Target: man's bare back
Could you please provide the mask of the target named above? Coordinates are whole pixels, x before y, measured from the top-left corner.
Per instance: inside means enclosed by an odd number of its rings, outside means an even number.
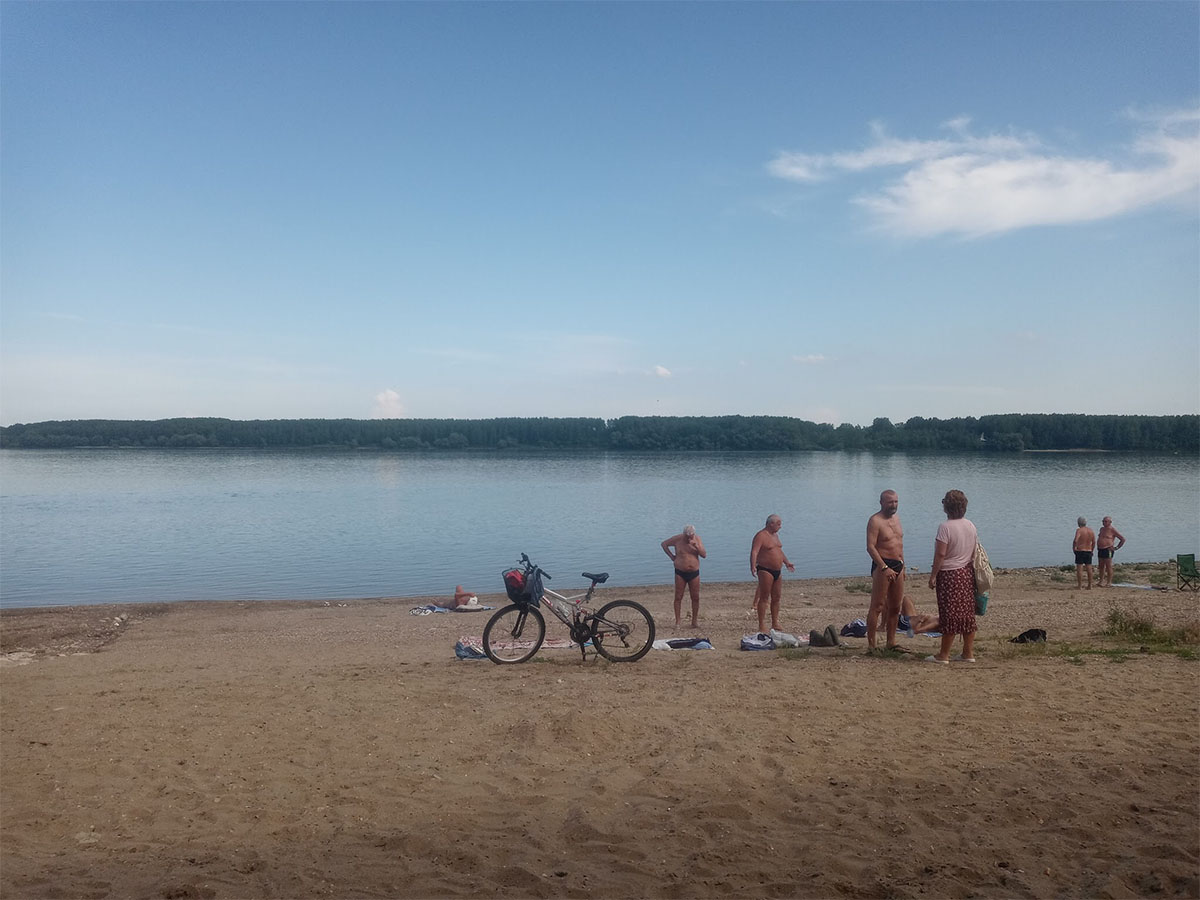
[[[1073,550],[1078,551],[1090,551],[1094,549],[1096,538],[1095,534],[1091,528],[1084,526],[1080,526],[1077,530],[1074,537],[1073,546]]]

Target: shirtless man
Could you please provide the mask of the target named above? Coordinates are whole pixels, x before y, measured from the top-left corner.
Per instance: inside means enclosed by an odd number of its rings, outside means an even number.
[[[782,519],[773,513],[767,518],[764,528],[757,532],[753,539],[750,555],[750,569],[757,582],[753,608],[757,611],[760,634],[766,632],[766,615],[769,601],[772,629],[780,630],[779,616],[782,586],[781,577],[784,565],[790,573],[796,571],[794,566],[783,551],[781,542],[777,535],[782,526]]]
[[[872,590],[867,619],[867,631],[868,649],[876,649],[877,621],[881,613],[886,614],[886,647],[890,649],[896,647],[896,631],[904,594],[905,568],[903,558],[903,530],[898,514],[898,494],[892,490],[886,490],[880,494],[880,510],[868,520],[866,541],[868,554],[871,558]]]
[[[1098,576],[1098,586],[1103,587],[1111,587],[1113,572],[1113,557],[1116,551],[1124,545],[1125,537],[1113,527],[1111,517],[1105,516],[1102,521],[1102,527],[1097,534]],[[1114,540],[1119,542],[1114,547]]]
[[[680,627],[682,601],[685,585],[689,591],[691,602],[691,628],[698,628],[700,572],[699,566],[701,558],[706,558],[706,549],[691,524],[685,526],[682,532],[663,541],[661,547],[674,564],[675,578],[675,595],[674,599],[675,627]]]
[[[475,594],[469,591],[464,590],[461,585],[457,585],[455,591],[453,598],[446,600],[434,601],[434,605],[447,609],[453,610],[461,606],[473,606],[477,604],[477,598]]]
[[[1073,541],[1077,579],[1077,588],[1083,588],[1083,573],[1086,568],[1087,580],[1086,589],[1090,590],[1092,585],[1092,556],[1096,543],[1096,536],[1094,531],[1087,526],[1086,517],[1080,516],[1077,520],[1078,526]]]

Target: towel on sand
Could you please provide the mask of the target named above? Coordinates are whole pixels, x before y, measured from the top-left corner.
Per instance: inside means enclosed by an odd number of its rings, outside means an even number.
[[[483,649],[482,638],[478,636],[460,636],[455,646],[455,653],[458,658],[465,659],[483,659],[487,658]],[[542,643],[540,649],[577,649],[578,645],[569,639],[553,638],[547,638]],[[533,646],[533,642],[529,641],[518,642],[513,646],[529,648]]]
[[[652,645],[652,649],[661,650],[690,649],[699,650],[713,648],[708,638],[680,638],[675,639],[655,640]]]
[[[428,604],[415,607],[411,610],[411,615],[427,615],[433,613],[460,612],[471,612],[488,610],[492,610],[493,607],[478,604],[477,598],[473,598],[472,602],[450,609],[433,604]]]

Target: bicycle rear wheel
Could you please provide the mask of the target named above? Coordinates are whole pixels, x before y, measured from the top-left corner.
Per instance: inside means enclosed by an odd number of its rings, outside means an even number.
[[[527,604],[513,604],[502,609],[491,618],[483,632],[483,648],[487,656],[497,664],[522,663],[533,657],[542,644],[545,634],[545,620],[537,608]]]
[[[645,608],[633,601],[619,600],[608,604],[599,610],[593,622],[593,643],[599,653],[613,662],[631,662],[640,659],[650,648],[654,640],[655,628],[654,620]]]

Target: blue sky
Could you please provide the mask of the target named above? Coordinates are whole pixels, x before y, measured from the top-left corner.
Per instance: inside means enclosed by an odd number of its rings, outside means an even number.
[[[85,418],[465,417],[774,414],[833,423],[1015,412],[1176,414],[1200,412],[1200,5],[1193,3],[402,3],[9,3],[0,5],[0,423]]]

